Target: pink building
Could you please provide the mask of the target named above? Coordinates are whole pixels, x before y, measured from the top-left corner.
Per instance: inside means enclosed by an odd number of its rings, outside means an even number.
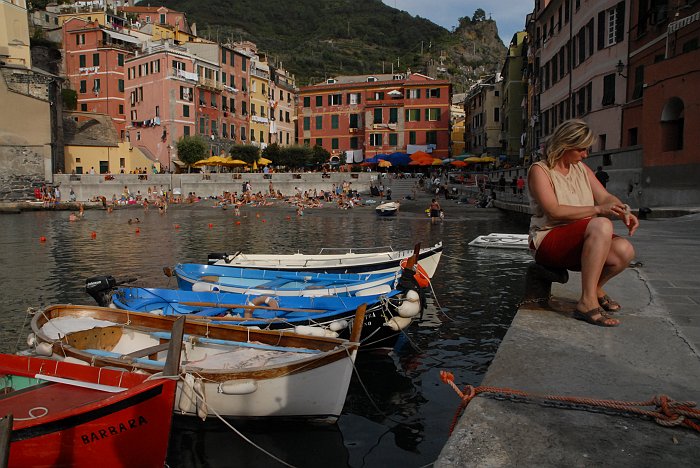
[[[146,46],[141,54],[126,61],[127,75],[126,95],[129,103],[129,121],[127,127],[127,139],[154,160],[158,160],[165,170],[175,170],[173,160],[176,160],[176,146],[178,138],[196,134],[197,100],[204,95],[198,92],[199,78],[197,73],[198,59],[190,54],[185,48],[173,45],[167,41]]]
[[[171,10],[163,6],[124,6],[119,8],[119,11],[125,14],[130,13],[135,14],[142,25],[147,24],[162,24],[171,26],[176,30],[188,33],[192,32],[187,22],[185,13]]]
[[[77,92],[78,110],[107,114],[113,119],[121,140],[125,137],[126,119],[125,82],[125,62],[133,56],[139,42],[137,38],[99,25],[96,21],[91,22],[78,18],[72,18],[63,24],[63,42],[65,53],[65,72],[71,88]]]

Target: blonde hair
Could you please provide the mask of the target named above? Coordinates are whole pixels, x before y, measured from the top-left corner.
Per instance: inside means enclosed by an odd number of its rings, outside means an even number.
[[[597,139],[586,122],[578,119],[571,119],[563,122],[558,125],[547,140],[546,149],[546,159],[548,165],[551,169],[567,150],[588,148],[594,144]]]

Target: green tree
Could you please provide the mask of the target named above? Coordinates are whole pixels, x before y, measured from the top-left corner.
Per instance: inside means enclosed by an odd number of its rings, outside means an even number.
[[[77,92],[74,90],[65,88],[61,90],[63,106],[64,109],[69,110],[77,110]]]
[[[480,8],[479,8],[477,9],[476,9],[472,18],[472,20],[474,23],[478,22],[483,21],[486,19],[486,15],[484,10]]]
[[[276,142],[267,146],[262,152],[262,157],[271,160],[273,165],[279,165],[279,162],[281,154],[281,148]]]
[[[311,156],[308,159],[307,164],[315,166],[319,166],[326,163],[330,160],[330,153],[322,147],[318,145],[315,145],[312,150]]]
[[[197,136],[184,136],[179,139],[177,143],[177,156],[179,160],[187,164],[189,170],[192,165],[206,157],[208,149],[206,142],[201,137],[196,135]]]
[[[246,162],[251,165],[259,160],[260,156],[260,151],[257,146],[251,145],[237,144],[232,147],[230,151],[231,156],[235,159],[239,159]]]
[[[297,168],[305,166],[312,156],[312,150],[310,147],[303,145],[295,145],[282,148],[280,154],[280,164],[281,164],[290,168]]]

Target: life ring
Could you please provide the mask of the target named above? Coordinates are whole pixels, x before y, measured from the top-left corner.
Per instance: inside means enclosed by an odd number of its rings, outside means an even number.
[[[249,302],[251,305],[262,306],[268,306],[273,309],[279,307],[279,302],[272,297],[263,295],[261,296],[257,296]]]
[[[420,264],[416,263],[414,266],[414,270],[415,274],[414,277],[417,284],[422,288],[427,288],[430,284],[430,277],[424,269]],[[407,264],[408,259],[404,259],[400,262],[400,266],[405,269]]]

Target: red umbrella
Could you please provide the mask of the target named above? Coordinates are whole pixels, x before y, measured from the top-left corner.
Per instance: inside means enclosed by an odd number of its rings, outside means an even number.
[[[429,154],[419,150],[415,152],[410,155],[410,159],[414,161],[421,160],[430,160],[432,163],[433,157]]]
[[[468,165],[468,163],[458,160],[456,160],[449,163],[450,164],[457,167],[463,167]]]

